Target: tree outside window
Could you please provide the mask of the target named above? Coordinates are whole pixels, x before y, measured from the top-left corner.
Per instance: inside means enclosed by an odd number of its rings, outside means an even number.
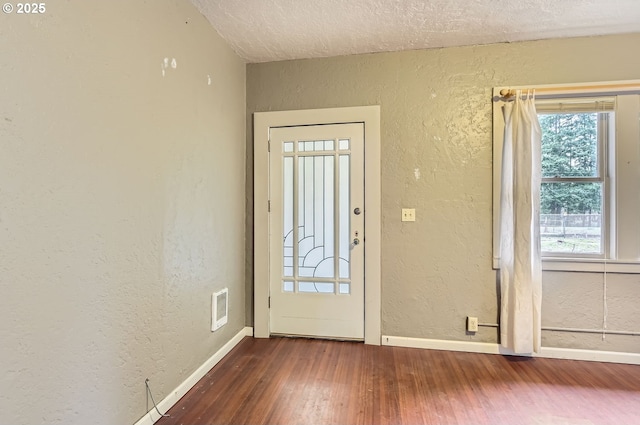
[[[603,123],[602,116],[607,113],[587,112],[589,113],[562,113],[538,114],[542,132],[542,172],[540,225],[542,253],[599,254],[603,253],[603,227],[602,227],[604,184],[602,169],[601,147],[599,126]]]

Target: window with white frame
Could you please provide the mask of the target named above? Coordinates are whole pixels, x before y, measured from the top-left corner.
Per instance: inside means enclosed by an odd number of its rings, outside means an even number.
[[[541,252],[543,256],[589,257],[606,258],[608,252],[609,218],[607,197],[611,191],[609,187],[607,158],[613,153],[614,133],[610,131],[609,123],[615,123],[614,103],[612,99],[599,98],[594,100],[570,99],[553,99],[538,102],[536,106],[541,130],[541,163],[542,179],[540,191],[540,220]]]
[[[543,268],[547,270],[575,270],[594,271],[601,270],[606,262],[610,271],[640,272],[640,85],[617,92],[608,88],[599,90],[571,88],[570,92],[543,90],[544,95],[537,95],[536,108],[542,132],[541,150],[542,178],[540,193],[540,231]],[[499,101],[494,104],[494,267],[499,263],[499,232],[500,162],[504,127]]]

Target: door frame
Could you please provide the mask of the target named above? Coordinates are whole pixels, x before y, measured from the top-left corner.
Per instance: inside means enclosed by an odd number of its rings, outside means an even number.
[[[364,127],[365,233],[365,261],[364,344],[381,345],[381,204],[380,105],[368,106],[305,110],[261,112],[254,113],[253,139],[254,145],[254,305],[254,337],[263,338],[270,338],[269,289],[269,151],[269,139],[270,127],[354,123],[363,123]]]

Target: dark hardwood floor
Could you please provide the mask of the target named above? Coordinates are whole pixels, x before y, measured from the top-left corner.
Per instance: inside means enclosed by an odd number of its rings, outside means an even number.
[[[169,411],[170,417],[159,420],[157,425],[254,424],[448,424],[585,425],[589,424],[640,425],[640,366],[550,359],[514,357],[393,347],[368,346],[360,343],[287,338],[255,339],[247,337]]]

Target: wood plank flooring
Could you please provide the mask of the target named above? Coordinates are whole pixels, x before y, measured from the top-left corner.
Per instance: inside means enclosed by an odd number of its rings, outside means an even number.
[[[255,339],[247,337],[169,411],[170,417],[159,420],[158,425],[247,424],[342,424],[457,424],[588,425],[593,424],[640,425],[640,366],[550,359],[514,357],[393,347],[368,346],[360,343],[287,338]]]

